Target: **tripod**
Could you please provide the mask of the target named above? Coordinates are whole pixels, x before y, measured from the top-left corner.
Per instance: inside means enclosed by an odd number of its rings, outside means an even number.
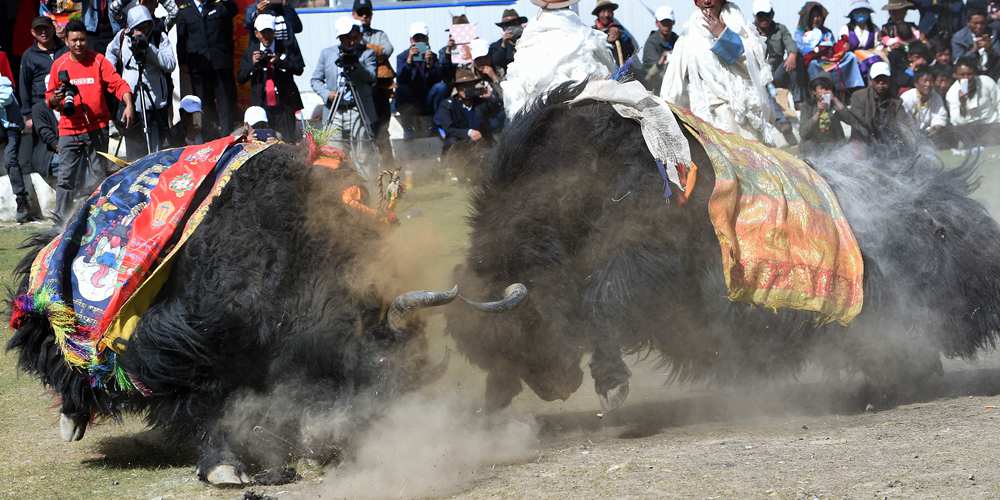
[[[136,58],[133,52],[133,61],[136,61],[138,75],[136,85],[133,89],[133,95],[139,95],[135,104],[138,108],[141,116],[147,156],[152,152],[150,132],[146,107],[146,93],[151,91],[149,87],[144,80],[146,74],[144,58]],[[117,157],[122,143],[126,141],[125,137],[128,132],[122,131],[121,139],[118,143],[115,150],[115,156]]]
[[[341,105],[345,104],[344,99],[345,94],[349,91],[354,98],[354,106],[356,106],[362,127],[358,134],[354,129],[354,123],[352,122],[348,131],[348,152],[355,164],[356,168],[363,177],[370,181],[378,170],[379,155],[378,146],[375,142],[373,124],[369,121],[363,102],[359,99],[359,95],[354,84],[348,76],[351,67],[342,68],[342,79],[338,84],[334,101],[330,109],[330,113],[324,125],[324,129],[329,128],[333,122]],[[371,149],[363,152],[361,145],[356,145],[355,141],[367,143]],[[375,159],[374,169],[369,169],[369,154]]]

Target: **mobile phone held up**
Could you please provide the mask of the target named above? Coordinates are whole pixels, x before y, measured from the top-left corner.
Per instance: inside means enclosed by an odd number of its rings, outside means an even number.
[[[423,62],[425,59],[424,54],[431,49],[428,43],[423,42],[419,42],[414,45],[417,49],[417,54],[414,55],[412,59],[415,62]]]

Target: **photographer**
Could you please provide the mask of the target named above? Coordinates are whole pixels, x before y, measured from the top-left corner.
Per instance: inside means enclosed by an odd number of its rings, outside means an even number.
[[[397,56],[397,84],[394,102],[406,139],[429,136],[432,132],[431,121],[434,111],[428,99],[432,87],[444,79],[444,69],[438,60],[438,56],[430,49],[427,24],[416,21],[409,26],[410,48]]]
[[[137,5],[129,10],[127,16],[127,27],[117,34],[108,49],[106,56],[109,62],[114,65],[122,64],[122,76],[130,85],[136,98],[140,119],[124,132],[127,157],[132,160],[151,152],[160,151],[168,126],[168,107],[169,102],[168,79],[176,64],[169,38],[154,30],[154,20],[145,6]],[[142,73],[141,94],[139,80],[140,72]]]
[[[523,34],[524,26],[528,21],[526,17],[519,15],[517,11],[513,9],[505,9],[502,15],[501,22],[495,24],[503,30],[501,38],[492,43],[489,47],[489,54],[492,60],[492,66],[498,71],[501,79],[506,71],[508,65],[513,62],[516,51],[516,45],[522,34]]]
[[[363,40],[362,23],[347,16],[336,19],[335,26],[339,45],[324,49],[321,53],[319,61],[310,81],[313,90],[323,99],[325,104],[323,116],[324,123],[330,123],[342,133],[350,133],[359,113],[363,114],[366,123],[373,126],[378,120],[373,97],[377,66],[377,59],[374,51],[366,47]],[[338,95],[338,90],[345,91],[349,94],[344,96],[339,107],[335,111],[332,107]],[[353,87],[357,95],[350,95],[348,81]]]
[[[477,165],[485,156],[488,149],[493,143],[493,129],[491,119],[503,110],[502,102],[493,91],[491,86],[477,77],[473,71],[462,68],[456,72],[455,87],[455,95],[441,103],[434,117],[434,124],[444,132],[444,143],[441,155],[446,158],[458,158],[457,165],[466,164]],[[474,178],[478,173],[467,172],[465,177]]]
[[[298,133],[294,113],[303,107],[300,95],[293,77],[304,72],[304,63],[299,49],[293,39],[283,40],[275,40],[274,17],[268,14],[258,14],[254,22],[256,41],[248,46],[241,63],[238,78],[239,83],[251,82],[251,104],[265,109],[272,128],[282,135],[285,140],[293,143],[298,141]]]
[[[131,125],[135,117],[131,89],[127,82],[114,72],[114,67],[103,55],[87,48],[86,27],[80,21],[70,21],[66,27],[66,35],[69,51],[54,61],[50,73],[46,95],[46,99],[50,108],[61,113],[59,124],[59,146],[60,162],[56,177],[56,214],[64,219],[68,217],[75,195],[87,193],[108,175],[103,160],[99,160],[96,153],[107,150],[108,140],[107,126],[110,118],[105,92],[111,93],[124,103],[123,121],[126,126]]]

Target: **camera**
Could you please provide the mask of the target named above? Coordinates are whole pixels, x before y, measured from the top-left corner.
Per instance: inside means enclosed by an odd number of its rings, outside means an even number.
[[[349,71],[355,67],[360,61],[361,52],[355,48],[347,48],[341,47],[339,55],[335,62],[337,66],[345,70]]]
[[[77,86],[71,83],[67,70],[60,70],[58,76],[61,90],[64,95],[62,103],[62,113],[68,116],[72,116],[75,112],[75,96],[79,94]]]
[[[136,32],[129,35],[133,57],[137,62],[141,63],[145,61],[148,55],[149,43],[148,39],[142,32]]]

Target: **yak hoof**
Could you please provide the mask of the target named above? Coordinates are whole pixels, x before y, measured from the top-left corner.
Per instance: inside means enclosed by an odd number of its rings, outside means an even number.
[[[67,442],[78,441],[82,439],[85,433],[87,425],[87,419],[77,418],[72,417],[64,413],[62,413],[60,417],[59,428],[60,426],[60,434],[63,440]]]
[[[242,486],[250,483],[250,477],[245,473],[238,470],[236,466],[228,464],[219,464],[210,469],[204,477],[205,481],[214,486],[221,487],[225,487]]]
[[[608,412],[619,409],[624,405],[629,393],[629,382],[626,381],[611,389],[607,392],[603,394],[598,394],[603,412]]]

